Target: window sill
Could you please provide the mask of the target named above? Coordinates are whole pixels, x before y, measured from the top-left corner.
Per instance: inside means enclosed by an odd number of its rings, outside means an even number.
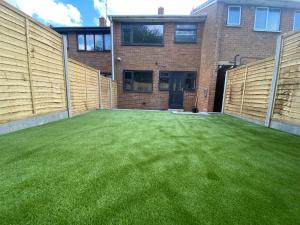
[[[104,53],[111,52],[111,50],[95,51],[91,51],[83,50],[77,50],[78,52],[82,52],[95,53]]]
[[[152,91],[133,91],[127,90],[123,90],[123,92],[128,93],[140,93],[151,94],[154,92]]]
[[[232,25],[226,24],[226,27],[231,28],[242,28],[242,26],[240,25]]]
[[[149,44],[121,44],[121,46],[137,47],[164,47],[164,44],[153,45]]]
[[[197,44],[197,42],[186,42],[174,41],[174,44]]]
[[[281,31],[277,31],[263,30],[257,29],[253,29],[254,32],[260,32],[273,33],[281,33]]]

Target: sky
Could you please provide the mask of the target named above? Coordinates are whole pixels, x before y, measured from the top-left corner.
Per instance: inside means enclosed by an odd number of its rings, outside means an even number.
[[[60,26],[98,26],[98,17],[107,15],[106,14],[105,0],[4,0],[43,23],[47,25]],[[108,15],[152,15],[157,14],[157,9],[161,6],[165,8],[165,14],[170,15],[187,15],[191,13],[192,8],[197,6],[206,1],[207,0],[107,0],[107,7]]]

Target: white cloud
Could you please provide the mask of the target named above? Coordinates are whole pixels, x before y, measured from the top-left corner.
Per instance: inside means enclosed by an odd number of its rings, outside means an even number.
[[[170,15],[189,15],[193,7],[197,7],[207,0],[108,0],[108,14],[113,15],[156,15],[158,7],[162,6],[165,10],[165,14]],[[101,0],[93,0],[99,2]],[[105,9],[104,4],[103,7]]]
[[[31,16],[36,15],[40,19],[46,23],[54,25],[77,26],[81,25],[82,23],[80,11],[74,6],[70,4],[65,4],[56,0],[5,0],[21,10]]]
[[[93,0],[94,4],[94,9],[98,11],[99,15],[99,17],[103,17],[101,16],[105,17],[106,15],[106,10],[105,5],[106,1],[104,0]]]

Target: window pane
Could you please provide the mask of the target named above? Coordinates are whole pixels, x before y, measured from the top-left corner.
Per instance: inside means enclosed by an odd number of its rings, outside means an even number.
[[[103,51],[103,35],[98,34],[96,35],[95,36],[95,50],[98,51]]]
[[[86,50],[89,51],[94,51],[94,35],[86,35]]]
[[[104,35],[105,41],[105,50],[111,50],[111,39],[110,34],[106,34]]]
[[[134,89],[132,87],[132,72],[125,72],[124,75],[124,89],[126,90],[130,90]]]
[[[271,9],[269,10],[267,26],[267,30],[272,31],[279,31],[280,23],[280,9]]]
[[[85,50],[85,48],[84,35],[79,35],[77,36],[78,44],[78,50]]]
[[[230,25],[240,25],[240,12],[241,8],[239,7],[229,7],[228,13],[228,17],[227,24]]]
[[[160,75],[159,86],[160,90],[168,90],[169,88],[169,78],[168,73],[161,73]]]
[[[196,86],[196,77],[194,73],[188,73],[186,77],[185,89],[188,90],[195,90]]]
[[[178,24],[177,26],[176,24],[176,29],[196,29],[197,28],[195,24]]]
[[[300,29],[300,11],[297,11],[295,14],[294,29],[295,30]]]
[[[152,91],[152,72],[134,72],[133,86],[133,90],[136,91],[146,91],[144,92]]]
[[[132,27],[133,37],[133,43],[140,44],[162,44],[163,42],[163,25],[135,25]]]
[[[196,31],[194,30],[187,31],[189,30],[184,31],[180,30],[176,30],[175,36],[175,40],[178,42],[196,42]]]
[[[267,15],[267,9],[261,8],[257,8],[256,10],[255,25],[255,29],[260,29],[264,30],[266,29]]]
[[[123,40],[122,41],[123,43],[127,43],[127,44],[131,42],[131,37],[130,39],[131,34],[131,30],[129,29],[124,29],[122,30],[123,36]]]

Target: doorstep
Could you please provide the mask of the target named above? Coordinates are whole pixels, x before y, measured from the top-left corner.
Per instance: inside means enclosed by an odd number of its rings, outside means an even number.
[[[190,112],[181,112],[173,111],[171,112],[175,114],[188,115],[203,115],[208,116],[209,114],[210,113],[204,112],[200,112],[196,113]]]
[[[168,109],[169,112],[184,112],[184,109]]]

